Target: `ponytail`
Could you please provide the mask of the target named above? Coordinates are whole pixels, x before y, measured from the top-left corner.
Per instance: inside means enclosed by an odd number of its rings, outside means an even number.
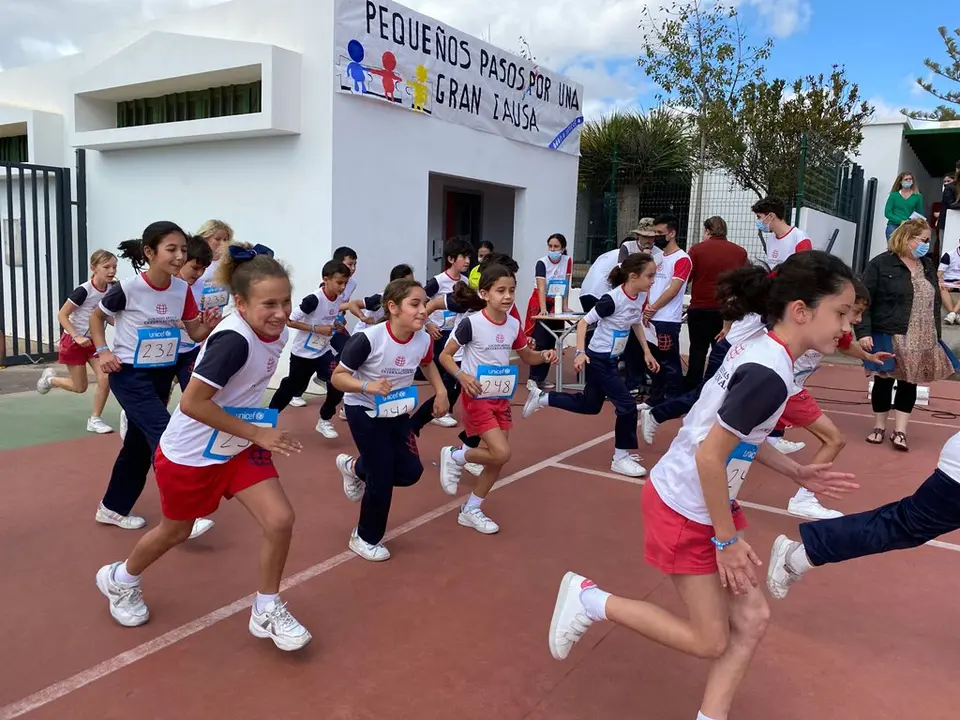
[[[715,299],[720,303],[720,311],[722,319],[729,322],[737,321],[749,314],[757,314],[764,318],[767,311],[767,303],[773,275],[765,265],[755,264],[738,268],[721,274],[717,279]]]
[[[641,274],[648,263],[654,262],[653,256],[648,253],[644,252],[630,253],[623,262],[615,266],[608,275],[607,280],[611,288],[617,287],[626,283],[631,274]]]
[[[485,309],[487,304],[485,300],[481,297],[476,289],[472,288],[469,284],[459,281],[455,285],[451,294],[453,301],[460,307],[462,307],[468,311],[479,311]]]
[[[140,272],[143,267],[148,263],[147,259],[144,253],[144,247],[143,242],[140,238],[122,241],[117,247],[120,252],[119,257],[128,260],[136,272]]]

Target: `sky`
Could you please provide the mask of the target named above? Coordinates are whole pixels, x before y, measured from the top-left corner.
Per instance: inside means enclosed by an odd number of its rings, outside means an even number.
[[[875,106],[878,119],[897,114],[900,108],[929,109],[938,102],[915,85],[916,76],[928,76],[923,58],[947,59],[936,27],[956,23],[956,15],[943,9],[956,6],[937,0],[911,0],[908,10],[893,0],[735,0],[752,42],[759,44],[769,36],[776,42],[767,67],[768,77],[792,77],[830,72],[833,64],[845,64],[849,80],[860,84],[862,96]],[[641,9],[647,1],[653,8],[670,2],[662,0],[408,0],[402,0],[405,5],[506,49],[517,51],[519,35],[524,35],[541,65],[570,76],[585,86],[584,112],[590,120],[615,108],[654,108],[656,90],[636,64],[641,42]],[[0,68],[7,69],[82,51],[86,36],[109,29],[225,0],[2,0],[0,19]]]

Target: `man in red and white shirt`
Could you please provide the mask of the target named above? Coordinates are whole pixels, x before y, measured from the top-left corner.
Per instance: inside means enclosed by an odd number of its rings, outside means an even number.
[[[681,394],[683,390],[683,375],[680,351],[680,336],[684,293],[692,271],[692,262],[688,254],[677,245],[678,221],[674,215],[661,215],[654,219],[654,246],[663,252],[662,257],[658,258],[656,275],[649,293],[649,303],[644,313],[644,320],[653,323],[657,334],[657,347],[654,354],[660,366],[660,371],[653,376],[648,404],[653,405]]]
[[[757,220],[757,229],[765,235],[768,265],[773,269],[795,253],[813,249],[812,241],[805,232],[787,223],[784,218],[786,214],[785,202],[776,197],[765,197],[752,206],[751,210],[755,213]]]

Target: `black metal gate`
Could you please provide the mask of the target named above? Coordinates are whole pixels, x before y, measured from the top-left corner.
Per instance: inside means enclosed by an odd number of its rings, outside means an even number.
[[[33,363],[55,359],[60,331],[57,314],[70,292],[88,277],[86,224],[85,151],[81,149],[76,152],[77,196],[73,197],[70,168],[21,163],[0,163],[0,239],[2,246],[0,270],[0,367]]]

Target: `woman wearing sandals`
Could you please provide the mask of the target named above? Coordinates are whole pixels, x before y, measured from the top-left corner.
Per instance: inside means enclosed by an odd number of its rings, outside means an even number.
[[[868,352],[891,352],[896,356],[880,365],[864,362],[867,373],[873,375],[872,405],[875,416],[874,428],[865,440],[873,445],[884,442],[889,411],[894,410],[895,427],[890,439],[895,449],[908,451],[906,431],[910,415],[915,405],[918,384],[927,384],[949,377],[955,371],[940,339],[940,309],[936,259],[929,255],[930,227],[923,218],[904,221],[890,236],[887,251],[873,258],[863,274],[863,283],[870,292],[871,303],[855,331],[861,347]]]

